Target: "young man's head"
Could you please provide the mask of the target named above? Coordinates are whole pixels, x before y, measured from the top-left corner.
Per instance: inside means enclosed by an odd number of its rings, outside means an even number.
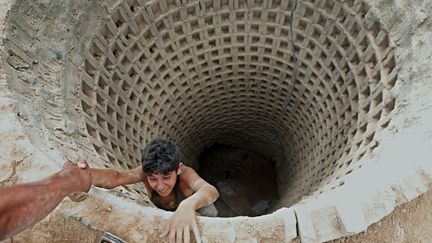
[[[182,165],[180,162],[180,153],[178,147],[172,142],[162,139],[154,139],[144,148],[141,161],[144,172],[146,173],[149,185],[161,196],[168,196],[171,192],[176,184],[177,176],[181,173]]]

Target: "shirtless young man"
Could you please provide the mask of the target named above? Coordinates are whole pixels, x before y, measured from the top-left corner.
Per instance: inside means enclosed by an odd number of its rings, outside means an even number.
[[[168,237],[170,242],[190,242],[190,231],[192,230],[198,243],[200,238],[196,220],[196,216],[195,211],[201,209],[200,214],[207,216],[217,216],[217,211],[212,203],[220,196],[216,188],[205,181],[196,173],[194,169],[180,163],[180,153],[178,148],[175,144],[163,139],[155,139],[148,144],[143,150],[141,162],[142,165],[134,169],[123,172],[119,172],[112,169],[105,169],[89,168],[93,179],[92,184],[95,186],[110,189],[118,186],[137,183],[144,182],[150,200],[158,207],[166,210],[175,211],[167,224],[161,237]]]

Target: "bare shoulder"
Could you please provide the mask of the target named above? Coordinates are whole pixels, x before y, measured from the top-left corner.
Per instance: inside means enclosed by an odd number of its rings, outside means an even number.
[[[180,179],[184,181],[188,181],[198,179],[196,178],[201,178],[195,170],[191,167],[184,165],[182,171],[180,175]]]
[[[187,184],[192,190],[196,191],[202,186],[205,184],[209,184],[204,180],[202,179],[194,169],[188,166],[184,166],[184,167],[179,177],[181,183]]]

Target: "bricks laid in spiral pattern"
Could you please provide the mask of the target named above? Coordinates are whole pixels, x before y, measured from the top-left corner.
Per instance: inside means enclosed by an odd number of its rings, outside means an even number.
[[[331,180],[343,180],[343,175],[369,150],[374,147],[374,134],[387,126],[396,103],[390,92],[397,78],[395,55],[387,34],[367,5],[362,0],[340,1],[299,1],[294,22],[299,65],[298,82],[292,87],[291,78],[293,67],[288,25],[290,1],[172,1],[162,0],[148,2],[126,1],[111,10],[110,16],[96,33],[85,58],[81,87],[81,99],[88,133],[95,149],[102,159],[125,168],[135,167],[139,162],[141,148],[154,137],[167,137],[180,145],[186,159],[192,162],[204,147],[216,142],[246,147],[275,158],[278,163],[281,203],[289,205],[314,192],[320,193],[320,188]],[[285,95],[292,90],[292,98],[286,113],[281,113]]]

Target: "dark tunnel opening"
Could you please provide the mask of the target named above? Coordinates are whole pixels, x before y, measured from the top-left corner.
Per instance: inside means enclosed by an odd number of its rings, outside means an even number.
[[[275,201],[279,199],[275,167],[276,163],[271,159],[253,151],[224,144],[214,144],[204,149],[199,158],[199,174],[207,181],[218,189],[220,196],[215,205],[219,213],[218,217],[251,216],[258,216],[268,213]]]

